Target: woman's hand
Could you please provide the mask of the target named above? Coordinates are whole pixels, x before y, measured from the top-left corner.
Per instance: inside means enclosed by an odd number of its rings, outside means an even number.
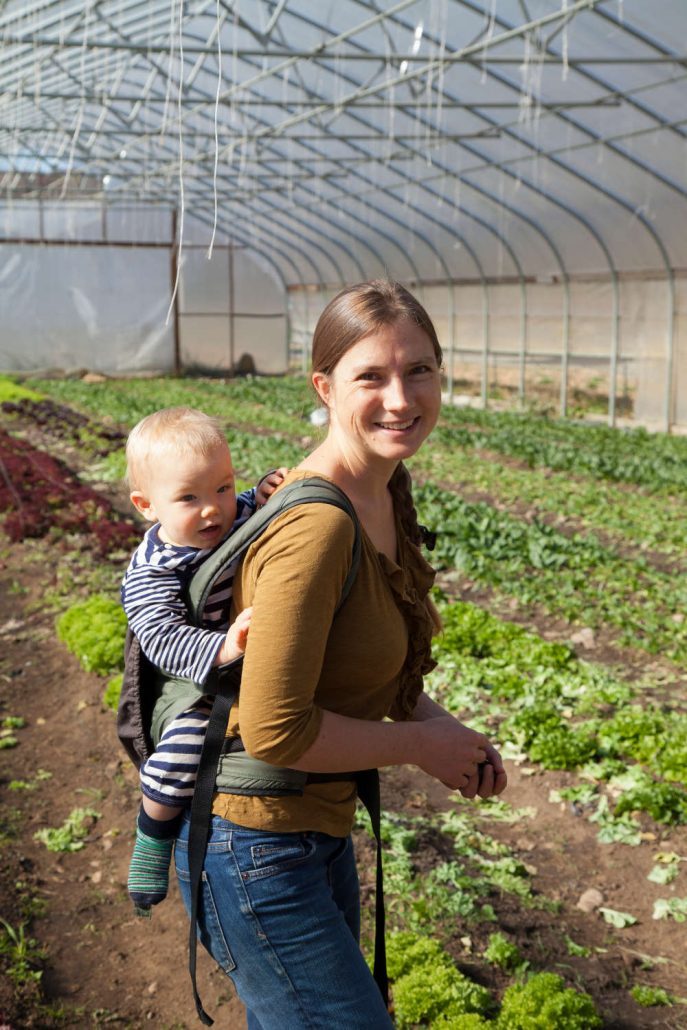
[[[486,751],[486,759],[469,779],[466,785],[458,788],[461,794],[466,798],[473,798],[477,795],[484,799],[500,795],[507,786],[507,777],[500,754],[491,744],[487,744]]]
[[[468,791],[480,783],[479,768],[490,766],[489,753],[497,755],[485,736],[469,728],[453,717],[447,714],[416,723],[418,753],[414,760],[419,767],[452,789]]]

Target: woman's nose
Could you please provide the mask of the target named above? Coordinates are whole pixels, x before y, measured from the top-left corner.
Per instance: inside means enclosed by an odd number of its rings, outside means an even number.
[[[408,403],[408,395],[407,384],[401,376],[397,378],[392,378],[388,383],[385,392],[384,400],[387,407],[391,410],[404,409]]]

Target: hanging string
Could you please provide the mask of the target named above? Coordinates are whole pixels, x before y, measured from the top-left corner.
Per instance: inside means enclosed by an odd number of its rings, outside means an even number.
[[[217,0],[217,40],[218,72],[214,111],[214,136],[215,148],[213,178],[213,188],[214,214],[212,234],[207,256],[209,261],[212,255],[218,220],[218,202],[217,181],[219,154],[218,127],[219,106],[222,78],[221,20],[220,0]]]
[[[167,124],[169,103],[171,92],[172,73],[174,52],[174,0],[171,1],[170,8],[170,23],[169,27],[170,43],[170,47],[168,65],[168,72],[165,97],[161,121],[160,132],[161,138],[165,135]],[[183,10],[183,0],[179,0],[180,4]]]
[[[83,38],[80,53],[79,77],[81,84],[81,95],[76,122],[70,145],[66,167],[59,199],[64,199],[69,184],[76,146],[78,141],[86,105],[85,86],[85,66],[86,48],[91,8],[91,2],[89,0],[86,4],[83,31]]]
[[[485,36],[482,63],[481,84],[485,84],[487,77],[487,60],[489,47],[495,31],[496,13],[496,0],[491,0],[491,6],[487,31]]]
[[[182,109],[184,74],[183,25],[183,0],[180,0],[179,11],[179,58],[180,66],[177,111],[178,123],[179,161],[179,178],[180,212],[175,283],[165,321],[165,325],[169,324],[169,320],[175,303],[179,285],[182,261],[185,206],[184,181],[183,173],[184,167]]]

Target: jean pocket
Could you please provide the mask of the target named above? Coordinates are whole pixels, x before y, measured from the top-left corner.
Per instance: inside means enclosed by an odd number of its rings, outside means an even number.
[[[309,834],[286,834],[284,835],[275,835],[273,840],[263,840],[250,846],[250,859],[252,867],[242,869],[241,874],[244,883],[273,876],[307,862],[316,850],[316,841]]]
[[[203,870],[201,883],[202,897],[201,919],[196,928],[198,938],[203,946],[225,973],[229,973],[236,969],[236,965],[226,939],[212,889],[211,882]],[[189,896],[190,904],[190,878],[187,869],[178,864],[176,869],[182,895]]]

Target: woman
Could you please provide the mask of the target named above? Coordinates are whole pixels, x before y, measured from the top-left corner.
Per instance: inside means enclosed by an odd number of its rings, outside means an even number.
[[[253,605],[238,711],[232,711],[229,732],[241,736],[248,753],[269,763],[315,773],[334,773],[412,763],[467,797],[498,795],[507,783],[500,757],[484,736],[461,724],[422,692],[422,674],[431,669],[430,644],[437,617],[427,595],[435,575],[417,548],[420,537],[403,461],[415,453],[433,429],[439,413],[441,351],[433,325],[421,305],[401,285],[379,281],[347,288],[329,303],[318,322],[313,341],[313,385],[330,418],[326,439],[284,481],[315,474],[330,479],[349,496],[362,527],[362,553],[355,581],[346,602],[337,613],[341,590],[351,563],[354,528],[349,515],[327,504],[303,504],[280,515],[249,551],[233,585],[236,611]],[[353,780],[309,783],[301,797],[259,797],[217,793],[206,864],[201,932],[215,959],[233,979],[246,1008],[250,1030],[387,1029],[392,1023],[358,946],[359,922],[358,882],[350,836],[357,798]],[[176,851],[182,893],[188,890],[183,830]]]

